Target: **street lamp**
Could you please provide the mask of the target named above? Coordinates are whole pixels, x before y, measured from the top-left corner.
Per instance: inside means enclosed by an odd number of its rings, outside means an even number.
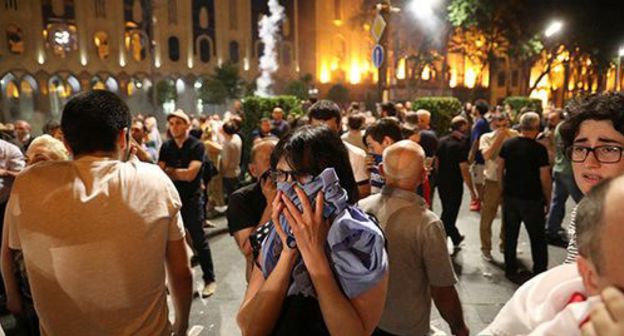
[[[549,38],[556,34],[560,32],[563,27],[563,23],[560,21],[553,21],[546,29],[544,34],[546,38]]]
[[[620,73],[621,71],[621,58],[624,57],[624,46],[621,46],[618,52],[617,63],[616,82],[616,90],[618,93],[621,89]]]

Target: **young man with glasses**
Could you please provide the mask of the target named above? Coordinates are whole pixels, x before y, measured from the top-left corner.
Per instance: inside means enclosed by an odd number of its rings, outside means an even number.
[[[603,179],[615,177],[624,173],[624,162],[622,158],[622,151],[624,147],[624,93],[605,93],[603,94],[595,94],[572,102],[567,108],[570,117],[561,126],[561,133],[566,149],[566,153],[572,162],[572,167],[576,183],[581,191],[586,194]],[[575,224],[576,208],[572,213],[572,218],[568,228],[570,242],[565,263],[571,263],[575,261],[578,253],[577,249]]]

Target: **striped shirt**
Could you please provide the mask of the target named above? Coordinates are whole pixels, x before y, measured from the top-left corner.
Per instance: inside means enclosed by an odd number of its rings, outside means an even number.
[[[568,227],[569,244],[567,248],[567,254],[563,264],[574,263],[578,254],[576,227],[575,220],[576,222],[577,211],[578,205],[572,210],[570,223]]]

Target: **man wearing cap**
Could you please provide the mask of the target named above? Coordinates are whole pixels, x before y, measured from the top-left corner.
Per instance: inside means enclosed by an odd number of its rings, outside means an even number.
[[[202,292],[202,297],[208,297],[215,293],[216,285],[212,259],[207,237],[203,227],[204,218],[203,195],[201,188],[201,172],[204,156],[204,146],[199,140],[189,136],[190,125],[190,119],[183,111],[178,109],[167,116],[168,126],[171,138],[163,143],[159,155],[158,164],[172,180],[182,200],[181,214],[185,227],[191,235],[193,246],[199,258],[199,263],[202,269],[205,286]]]

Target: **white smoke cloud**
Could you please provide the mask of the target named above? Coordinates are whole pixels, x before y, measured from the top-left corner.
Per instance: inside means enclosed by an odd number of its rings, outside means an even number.
[[[278,0],[269,0],[268,4],[270,16],[263,16],[259,23],[259,35],[264,45],[264,53],[260,60],[259,66],[261,74],[257,81],[257,89],[255,94],[262,97],[272,96],[272,91],[271,86],[273,82],[271,76],[272,73],[276,72],[279,67],[277,57],[276,45],[278,40],[278,36],[280,24],[284,17],[285,9],[280,5]]]

